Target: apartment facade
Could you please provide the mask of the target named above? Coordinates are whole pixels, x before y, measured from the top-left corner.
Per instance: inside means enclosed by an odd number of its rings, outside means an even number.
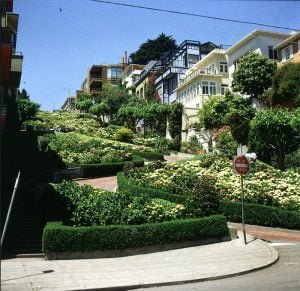
[[[1,38],[0,42],[1,46],[1,61],[0,106],[0,119],[1,133],[4,129],[9,109],[9,105],[13,103],[15,100],[20,83],[22,69],[23,57],[22,53],[16,51],[16,45],[18,26],[19,15],[14,13],[13,12],[13,0],[6,1],[0,1],[1,21]]]
[[[61,107],[61,110],[64,111],[69,111],[67,112],[75,111],[75,107],[76,97],[74,96],[71,96],[67,97],[64,103]]]
[[[122,73],[124,68],[124,64],[117,64],[113,65],[107,64],[103,64],[99,65],[94,65],[88,69],[87,76],[83,82],[81,86],[80,90],[77,91],[77,95],[83,92],[89,94],[93,96],[99,95],[102,91],[104,83],[105,84],[118,85]]]
[[[291,62],[296,63],[300,63],[300,31],[293,33],[286,39],[282,41],[274,47],[278,52],[278,57],[279,65],[283,65],[283,64]]]
[[[161,65],[161,69],[158,76],[157,75],[154,83],[160,99],[161,99],[162,103],[170,104],[171,103],[176,102],[176,90],[181,79],[184,75],[186,71],[199,61],[202,58],[214,49],[218,47],[214,44],[210,42],[204,43],[202,45],[200,41],[186,40],[180,44],[176,50],[169,51],[163,54],[160,59]]]
[[[215,49],[207,55],[187,71],[184,77],[180,80],[177,90],[176,88],[177,97],[177,101],[184,105],[182,125],[183,132],[182,137],[185,142],[189,137],[189,130],[193,124],[198,122],[199,118],[198,114],[199,110],[203,105],[206,100],[208,100],[210,96],[217,95],[224,95],[229,86],[228,63],[225,54],[225,50],[221,49]]]
[[[127,64],[121,75],[121,83],[126,89],[130,95],[132,95],[136,94],[136,84],[137,82],[140,78],[141,73],[145,66],[144,65],[134,64]]]
[[[154,85],[154,81],[157,74],[160,69],[161,71],[161,65],[160,61],[154,60],[152,60],[147,64],[141,72],[139,78],[135,83],[136,91],[136,95],[143,98],[146,98],[147,90],[148,86],[153,85]]]

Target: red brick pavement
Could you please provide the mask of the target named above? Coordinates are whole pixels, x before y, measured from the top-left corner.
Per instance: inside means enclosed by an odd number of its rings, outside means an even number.
[[[105,190],[113,192],[116,189],[117,185],[117,177],[115,176],[109,176],[111,177],[106,177],[90,179],[79,179],[75,180],[76,183],[80,185],[85,185],[83,184],[90,185],[96,188],[100,188]]]
[[[300,231],[298,230],[291,230],[279,228],[264,227],[260,226],[253,225],[249,225],[245,224],[246,233],[247,233],[254,237],[269,241],[292,241],[299,242],[300,244]],[[234,223],[229,222],[229,224],[235,227],[239,230],[242,230],[242,224]]]

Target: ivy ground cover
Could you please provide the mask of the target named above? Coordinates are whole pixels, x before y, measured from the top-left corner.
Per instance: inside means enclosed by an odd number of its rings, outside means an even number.
[[[135,184],[142,186],[155,188],[176,194],[185,195],[190,195],[190,191],[195,177],[208,176],[213,176],[216,180],[215,185],[219,192],[220,198],[224,200],[235,201],[240,201],[241,192],[240,181],[240,177],[234,174],[232,168],[230,160],[221,157],[208,155],[200,155],[198,159],[168,164],[163,164],[156,169],[143,169],[137,170],[127,173],[127,177]],[[300,174],[293,171],[281,171],[276,169],[261,162],[257,161],[252,167],[250,174],[244,178],[244,188],[245,202],[280,207],[289,210],[300,210]]]

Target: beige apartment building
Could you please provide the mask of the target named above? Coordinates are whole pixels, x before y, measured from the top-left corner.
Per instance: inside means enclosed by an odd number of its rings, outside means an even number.
[[[83,82],[81,86],[80,90],[77,91],[77,95],[83,92],[87,93],[93,96],[95,96],[101,93],[104,84],[118,85],[122,73],[124,68],[124,64],[117,64],[113,65],[107,64],[103,64],[99,65],[94,65],[88,69],[87,76]]]

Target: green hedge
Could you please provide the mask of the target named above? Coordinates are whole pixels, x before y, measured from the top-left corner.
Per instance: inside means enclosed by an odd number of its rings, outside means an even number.
[[[185,220],[176,220],[159,223],[135,225],[113,225],[105,226],[77,227],[65,226],[60,222],[49,222],[44,229],[42,241],[43,252],[60,252],[91,251],[113,249],[123,249],[127,248],[184,241],[189,241],[210,238],[221,238],[229,234],[225,217],[221,215],[215,215],[209,217],[189,219]]]
[[[150,152],[134,152],[135,154],[140,156],[146,159],[151,160],[159,160],[164,161],[164,155],[162,153]]]
[[[280,208],[255,204],[251,204],[245,203],[244,208],[245,219],[245,223],[249,224],[253,224],[265,226],[276,227],[280,227],[294,229],[300,229],[300,212],[284,210]],[[241,203],[237,202],[221,201],[220,206],[220,213],[226,216],[229,221],[236,222],[242,222],[241,213]]]
[[[251,224],[274,227],[280,227],[292,229],[300,229],[300,212],[294,211],[290,211],[275,207],[253,204],[245,203],[245,221],[247,224]],[[186,203],[188,198],[182,195],[178,195],[155,189],[142,187],[129,182],[123,173],[118,173],[117,175],[119,188],[125,190],[127,189],[132,192],[138,195],[140,193],[145,193],[151,196],[167,200],[178,203]],[[229,221],[236,222],[241,222],[241,203],[237,202],[221,201],[220,206],[219,213],[224,215]]]
[[[177,203],[184,204],[188,202],[188,198],[184,196],[170,193],[165,191],[160,190],[151,188],[148,188],[136,185],[128,181],[123,172],[119,172],[117,175],[117,179],[118,187],[119,190],[125,190],[138,196],[142,193],[149,195],[151,197],[155,198],[159,198],[173,202]]]
[[[85,164],[81,165],[81,173],[82,177],[100,177],[114,175],[123,170],[124,164],[127,162],[116,162],[118,163],[113,163],[93,164]],[[131,162],[137,167],[140,167],[144,165],[144,160],[142,157],[137,155],[133,155],[133,158]]]

